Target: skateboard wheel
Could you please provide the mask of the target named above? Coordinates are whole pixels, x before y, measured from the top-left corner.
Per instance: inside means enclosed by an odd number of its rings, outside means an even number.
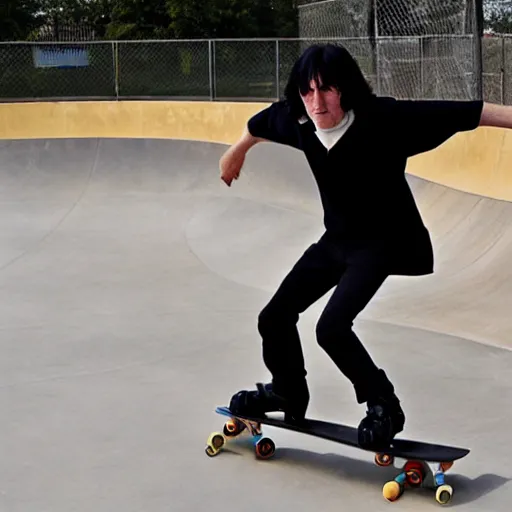
[[[423,480],[423,476],[421,472],[417,469],[413,469],[409,471],[408,470],[406,477],[407,483],[412,487],[417,487],[421,485]]]
[[[215,450],[211,445],[207,445],[205,449],[205,453],[210,457],[215,457],[213,456],[217,455],[218,451]]]
[[[444,462],[440,464],[442,471],[445,473],[450,470],[454,463],[452,462]]]
[[[273,456],[275,452],[275,444],[271,439],[267,438],[262,438],[257,442],[255,448],[256,456],[261,459],[267,459]]]
[[[234,437],[238,435],[243,431],[245,427],[243,423],[235,419],[229,421],[225,423],[223,431],[224,436],[229,437]]]
[[[423,481],[425,474],[425,470],[423,466],[420,462],[414,461],[409,461],[404,465],[405,478],[408,485],[412,487],[420,487]]]
[[[383,467],[389,466],[393,464],[394,460],[394,457],[387,454],[379,453],[378,452],[375,456],[375,461],[376,465]]]
[[[223,435],[219,433],[213,433],[209,437],[205,451],[208,456],[212,457],[218,454],[224,445],[225,443],[225,439]]]
[[[444,505],[450,502],[452,498],[453,494],[453,490],[451,486],[447,485],[443,485],[438,488],[436,492],[436,500],[439,504]]]
[[[386,500],[392,502],[398,500],[403,493],[404,489],[402,485],[396,481],[390,481],[385,484],[383,488],[383,495]]]

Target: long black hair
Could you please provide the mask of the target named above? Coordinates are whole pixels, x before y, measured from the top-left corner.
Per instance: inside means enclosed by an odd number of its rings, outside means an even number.
[[[371,87],[365,78],[357,62],[343,46],[329,44],[313,45],[307,48],[293,66],[284,94],[292,115],[298,119],[307,114],[300,95],[305,94],[310,90],[310,83],[313,79],[318,86],[320,81],[324,86],[333,87],[341,92],[340,104],[344,111],[352,110],[356,111],[366,106],[374,95]]]

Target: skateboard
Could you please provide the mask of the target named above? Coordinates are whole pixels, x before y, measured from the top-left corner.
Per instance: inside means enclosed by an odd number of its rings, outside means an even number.
[[[341,424],[311,419],[306,419],[298,423],[288,423],[281,419],[267,416],[255,417],[232,414],[228,407],[216,407],[215,412],[229,418],[224,425],[222,432],[214,432],[209,436],[205,451],[210,458],[220,453],[227,442],[246,432],[252,437],[255,450],[255,454],[258,459],[269,459],[275,454],[276,446],[271,439],[263,436],[262,425],[268,425],[325,439],[374,453],[375,464],[381,467],[393,466],[401,470],[395,478],[384,485],[382,490],[384,498],[388,501],[393,502],[399,499],[407,488],[417,488],[421,487],[434,489],[436,501],[442,505],[449,504],[453,495],[453,488],[445,482],[445,475],[455,462],[469,454],[469,449],[441,445],[396,438],[388,447],[377,452],[359,446],[357,428]]]

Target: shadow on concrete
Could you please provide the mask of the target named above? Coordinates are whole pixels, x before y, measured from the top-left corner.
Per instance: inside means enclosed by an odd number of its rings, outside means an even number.
[[[454,505],[459,505],[468,504],[489,494],[508,483],[512,479],[493,474],[484,474],[479,476],[475,479],[471,479],[455,473],[449,478],[449,482],[454,488],[457,493],[457,499],[454,503]]]
[[[315,470],[338,478],[345,483],[352,481],[380,488],[387,482],[394,479],[399,472],[399,468],[391,467],[378,467],[371,458],[367,460],[356,459],[338,454],[330,453],[320,453],[299,449],[278,447],[271,461],[264,461],[264,463],[280,462]],[[474,479],[468,478],[457,473],[457,462],[446,476],[446,483],[452,486],[454,490],[454,496],[450,506],[455,507],[465,505],[480,499],[502,487],[512,479],[494,474],[484,474]],[[418,489],[407,489],[401,499],[414,500],[435,500],[435,493],[433,489],[425,488]],[[238,440],[229,445],[238,444],[244,452],[246,448],[251,451],[252,443],[248,440]],[[224,450],[234,455],[246,455],[238,451],[231,451],[228,446]]]
[[[336,475],[345,482],[349,479],[382,486],[388,481],[394,479],[400,470],[392,466],[384,468],[376,466],[372,460],[365,460],[355,459],[337,454],[329,453],[321,454],[304,450],[288,448],[278,448],[272,460],[280,460]],[[457,462],[451,471],[446,474],[446,482],[454,488],[454,498],[450,506],[456,507],[473,502],[497,490],[511,480],[502,476],[493,474],[484,474],[475,479],[465,477],[457,473]],[[412,494],[425,495],[431,498],[435,497],[432,489],[423,488],[421,489],[410,489],[406,490],[404,497]]]

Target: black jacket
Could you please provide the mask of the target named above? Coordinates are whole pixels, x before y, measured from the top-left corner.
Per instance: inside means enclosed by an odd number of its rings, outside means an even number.
[[[346,246],[379,248],[389,264],[389,273],[401,275],[425,275],[433,272],[433,250],[429,234],[422,220],[405,176],[406,165],[408,157],[434,149],[458,132],[471,130],[478,127],[484,101],[402,100],[374,96],[364,109],[355,112],[355,121],[342,138],[328,151],[315,136],[315,127],[311,119],[302,124],[292,116],[285,101],[277,102],[253,116],[248,123],[249,132],[254,136],[290,146],[303,151],[309,163],[318,186],[324,212],[324,223],[327,236]]]

